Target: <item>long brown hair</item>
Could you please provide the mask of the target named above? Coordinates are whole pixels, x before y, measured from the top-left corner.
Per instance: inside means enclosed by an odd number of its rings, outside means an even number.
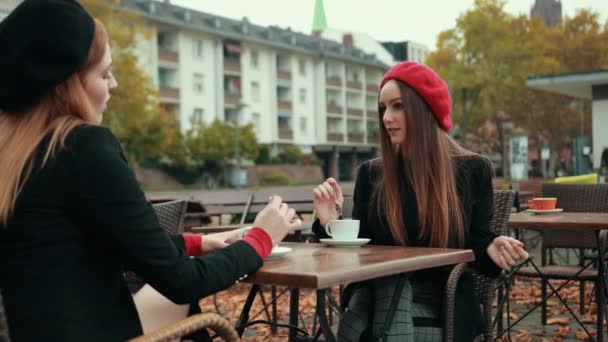
[[[380,215],[385,217],[393,237],[399,244],[406,245],[408,244],[402,208],[402,198],[400,192],[402,179],[408,179],[415,194],[420,228],[418,239],[427,239],[430,247],[448,247],[450,239],[456,239],[456,246],[462,246],[464,242],[464,223],[462,205],[457,191],[456,176],[456,162],[453,157],[462,156],[472,156],[476,154],[461,147],[445,132],[439,126],[429,106],[413,89],[403,82],[395,80],[399,86],[405,118],[405,140],[398,146],[393,145],[383,123],[383,112],[379,106],[380,137],[382,158],[375,163],[373,167],[381,167],[382,171],[375,184],[373,197]]]
[[[66,80],[58,85],[38,102],[28,109],[17,112],[0,112],[0,180],[0,224],[6,225],[14,210],[17,199],[32,171],[35,164],[36,149],[45,137],[50,137],[41,165],[43,166],[58,148],[63,147],[67,136],[72,129],[81,124],[85,123],[94,124],[96,120],[96,115],[87,96],[84,83],[84,75],[101,61],[104,55],[108,41],[108,35],[104,26],[99,20],[95,19],[95,33],[87,58],[78,70]]]

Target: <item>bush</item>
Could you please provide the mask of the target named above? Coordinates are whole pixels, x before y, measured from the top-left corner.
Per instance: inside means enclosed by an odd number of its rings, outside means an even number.
[[[288,185],[292,183],[292,181],[289,175],[284,172],[280,171],[271,171],[264,174],[260,177],[260,184],[263,185]]]
[[[294,145],[289,145],[285,147],[284,154],[285,161],[289,164],[297,164],[299,161],[302,154],[301,150],[298,146]]]

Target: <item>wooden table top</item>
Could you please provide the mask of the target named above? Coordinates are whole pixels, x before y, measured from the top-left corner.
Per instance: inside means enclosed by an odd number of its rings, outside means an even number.
[[[511,214],[508,224],[510,228],[538,228],[549,229],[553,228],[560,229],[584,229],[593,230],[608,229],[608,213],[592,213],[566,212],[546,214],[534,214],[530,212],[523,212]]]
[[[289,247],[294,250],[281,259],[265,261],[264,266],[255,273],[248,277],[247,281],[252,283],[293,287],[321,289],[356,281],[361,281],[406,272],[474,261],[474,255],[471,250],[388,246],[371,246],[344,248],[326,247],[322,244],[296,243],[282,243],[281,246]]]

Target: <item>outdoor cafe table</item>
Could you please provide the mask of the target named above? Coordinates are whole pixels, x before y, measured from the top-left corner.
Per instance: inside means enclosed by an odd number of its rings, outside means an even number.
[[[371,246],[340,248],[332,247],[326,247],[322,244],[304,243],[282,243],[281,246],[293,248],[291,252],[281,259],[265,261],[263,267],[244,280],[253,284],[237,324],[239,334],[243,333],[243,325],[248,321],[249,311],[260,285],[277,285],[295,289],[291,296],[290,326],[297,327],[297,307],[299,293],[297,289],[303,288],[316,289],[316,312],[321,330],[327,341],[336,341],[335,337],[325,314],[325,291],[334,286],[407,272],[474,261],[474,255],[472,250],[389,246]],[[293,327],[290,331],[290,340],[295,339],[296,331]]]
[[[596,233],[596,239],[598,246],[598,251],[600,246],[600,241],[599,236],[600,230],[608,229],[608,213],[563,212],[559,213],[541,214],[534,214],[530,212],[523,212],[511,214],[508,223],[509,228],[518,229],[535,229],[539,230],[554,229],[591,230]],[[598,268],[599,279],[603,289],[608,289],[604,275],[605,269],[604,260],[599,257]],[[603,341],[603,334],[598,331],[598,341]]]

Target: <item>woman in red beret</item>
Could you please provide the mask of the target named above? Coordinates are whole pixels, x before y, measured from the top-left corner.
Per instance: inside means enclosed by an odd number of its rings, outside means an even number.
[[[493,200],[492,165],[486,158],[462,148],[448,134],[452,125],[450,117],[451,101],[447,85],[430,67],[414,62],[401,62],[386,73],[380,85],[379,104],[380,139],[382,157],[364,163],[358,169],[354,195],[353,219],[360,220],[359,238],[371,238],[370,244],[439,247],[471,248],[475,255],[475,267],[483,274],[496,277],[502,269],[510,269],[513,264],[528,257],[521,242],[506,236],[496,236],[490,230]],[[443,286],[451,268],[447,267],[410,273],[350,285],[345,292],[349,308],[343,316],[338,333],[340,341],[363,341],[382,337],[389,341],[442,341],[440,318]],[[470,341],[483,331],[483,319],[472,279],[464,277],[461,282],[463,290],[458,292],[457,309],[467,310],[457,314],[456,341]],[[314,202],[318,218],[312,228],[319,237],[328,237],[323,228],[328,221],[340,218],[336,202],[341,206],[343,199],[341,187],[332,177],[314,189]],[[394,318],[387,318],[387,312],[392,300],[397,303]]]
[[[118,86],[111,70],[111,57],[107,33],[102,23],[90,16],[77,1],[70,0],[24,0],[0,24],[0,76],[0,273],[0,286],[12,341],[125,341],[143,333],[134,301],[123,276],[125,269],[133,270],[146,282],[174,303],[197,305],[199,299],[227,288],[261,267],[272,246],[298,225],[294,212],[276,195],[256,217],[253,228],[243,239],[226,246],[229,235],[169,235],[161,226],[125,159],[119,142],[110,130],[99,125],[112,90]],[[197,340],[209,340],[209,336],[204,332]]]

